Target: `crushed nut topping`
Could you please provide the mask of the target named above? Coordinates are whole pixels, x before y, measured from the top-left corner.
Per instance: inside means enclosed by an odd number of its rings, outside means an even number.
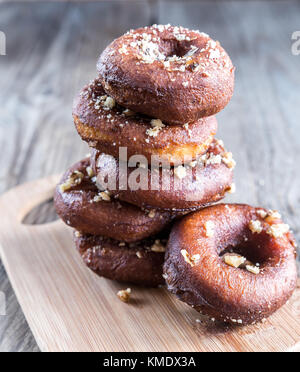
[[[216,141],[218,146],[219,146],[223,148],[224,148],[225,144],[224,146],[224,141],[219,139],[217,140]]]
[[[86,172],[90,178],[94,177],[94,175],[95,175],[93,170],[91,166],[89,166],[86,168]]]
[[[159,253],[165,252],[166,251],[166,247],[163,245],[159,239],[157,239],[156,241],[155,239],[155,243],[151,246],[151,251]]]
[[[66,181],[59,186],[59,187],[62,193],[78,185],[80,185],[84,177],[84,174],[81,172],[76,170],[76,171],[73,172]]]
[[[253,234],[255,233],[260,234],[263,230],[263,228],[261,222],[258,220],[251,220],[249,224],[249,227]]]
[[[146,130],[146,134],[151,137],[156,137],[159,133],[165,126],[161,120],[159,119],[152,119],[150,123],[152,127],[152,128]]]
[[[213,152],[208,152],[200,157],[198,160],[200,162],[205,166],[214,165],[219,165],[223,162],[228,168],[232,169],[235,167],[236,163],[233,158],[231,152],[225,152],[224,149],[224,144],[221,140],[217,140],[217,145],[221,147],[220,151],[224,151],[215,155]]]
[[[229,167],[227,168],[234,169],[236,165],[235,159],[234,161],[233,156],[231,152],[227,152],[225,153],[224,153],[222,157],[222,161]]]
[[[238,254],[234,253],[228,253],[223,256],[223,259],[226,264],[235,268],[238,268],[246,262],[246,258]]]
[[[282,237],[290,231],[290,229],[289,225],[285,224],[274,224],[269,227],[267,231],[268,234],[275,238],[280,238]]]
[[[160,127],[154,127],[156,128],[151,128],[146,130],[146,134],[151,137],[157,137],[161,129]]]
[[[173,27],[170,25],[154,25],[151,27],[145,27],[142,33],[131,30],[124,35],[127,39],[127,44],[122,45],[119,49],[119,53],[123,55],[129,55],[129,48],[133,48],[135,51],[135,56],[137,60],[136,65],[138,66],[142,63],[147,64],[151,64],[155,62],[161,63],[163,67],[168,71],[177,71],[184,72],[187,68],[191,68],[191,71],[197,73],[201,68],[201,74],[206,75],[205,69],[209,65],[204,61],[198,63],[195,59],[196,53],[209,59],[213,60],[214,63],[230,69],[231,65],[228,60],[223,61],[219,58],[226,55],[225,52],[221,52],[219,48],[219,43],[209,39],[209,36],[196,30],[191,31],[182,27]],[[185,55],[181,56],[173,55],[166,55],[161,52],[160,47],[161,40],[164,38],[164,31],[169,31],[178,43],[183,43],[190,42],[197,38],[197,35],[191,39],[190,32],[196,33],[208,39],[205,45],[205,47],[200,50],[194,45],[190,45],[190,48]],[[109,53],[113,54],[114,50]]]
[[[104,103],[104,108],[108,109],[112,109],[115,105],[116,104],[115,100],[111,97],[107,97]]]
[[[211,165],[217,165],[221,164],[222,160],[222,156],[220,154],[216,155],[212,154],[214,153],[210,153],[205,155],[201,158],[201,159],[206,166]]]
[[[275,220],[281,219],[281,216],[279,212],[274,210],[264,211],[266,210],[261,209],[256,211],[257,215],[264,219],[267,223],[271,223]]]
[[[213,221],[208,221],[205,223],[206,237],[208,237],[209,238],[214,236],[214,230],[215,226]]]
[[[142,253],[139,251],[138,252],[137,250],[136,255],[140,260],[143,256]]]
[[[127,288],[126,290],[121,290],[117,292],[117,296],[118,296],[120,300],[126,303],[128,303],[130,299],[131,292],[131,288]]]
[[[103,192],[99,192],[98,195],[95,196],[92,200],[92,202],[96,202],[105,201],[110,202],[111,200],[110,194],[109,191],[105,191]]]
[[[165,127],[165,126],[161,120],[159,119],[152,119],[150,123],[152,126],[153,127],[157,127],[161,128]]]
[[[259,210],[257,210],[256,213],[257,215],[263,219],[264,219],[266,218],[268,214],[265,210],[261,209]]]
[[[200,255],[198,254],[191,256],[190,255],[186,250],[181,250],[181,253],[184,258],[185,261],[192,267],[194,267],[196,265],[200,258]]]
[[[156,215],[156,211],[157,210],[153,209],[149,212],[148,217],[150,218],[154,218]]]
[[[125,109],[123,112],[124,115],[129,117],[130,116],[134,116],[135,114],[135,112],[129,109]]]
[[[266,222],[270,224],[274,223],[275,222],[277,221],[275,220],[280,220],[281,218],[281,216],[278,211],[269,210],[267,215],[265,219]]]
[[[268,216],[269,216],[274,219],[281,219],[281,215],[278,211],[274,210],[269,210],[268,212]]]
[[[260,272],[260,268],[258,266],[250,265],[246,265],[246,270],[256,275],[258,275]]]

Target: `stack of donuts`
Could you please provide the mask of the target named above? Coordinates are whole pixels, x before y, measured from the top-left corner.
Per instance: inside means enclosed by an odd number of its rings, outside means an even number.
[[[283,223],[266,210],[260,209],[260,220],[255,219],[257,210],[247,206],[213,205],[233,189],[233,170],[235,163],[230,152],[225,151],[223,142],[215,138],[217,127],[216,114],[225,107],[232,97],[234,85],[234,68],[228,55],[220,45],[206,34],[181,27],[155,25],[131,31],[112,42],[101,55],[97,63],[98,76],[80,92],[74,103],[73,116],[76,129],[81,137],[91,147],[91,155],[71,167],[64,175],[56,189],[55,204],[58,214],[66,224],[74,228],[75,244],[86,265],[99,275],[114,280],[148,286],[168,285],[168,289],[189,305],[217,319],[239,323],[247,323],[259,320],[273,312],[289,298],[295,287],[295,244],[290,233]],[[282,286],[278,285],[263,299],[263,290],[255,286],[256,294],[247,306],[248,297],[252,295],[254,284],[266,288],[281,275],[283,280]],[[282,227],[278,238],[268,232],[274,223]],[[254,238],[258,235],[259,245],[267,248],[258,251]],[[233,296],[229,288],[231,277],[236,291]],[[265,265],[267,270],[262,279],[261,267]],[[247,293],[245,283],[250,285]],[[266,276],[270,282],[264,283]]]

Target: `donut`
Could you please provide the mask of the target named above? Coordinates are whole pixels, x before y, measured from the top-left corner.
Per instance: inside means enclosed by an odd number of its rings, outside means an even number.
[[[84,234],[75,231],[74,236],[75,245],[87,267],[100,276],[105,278],[122,282],[126,282],[149,287],[156,287],[165,283],[162,274],[162,270],[164,259],[165,244],[167,240],[155,238],[143,240],[133,243],[121,243],[115,240],[94,235]]]
[[[130,157],[136,154],[144,155],[150,163],[152,155],[159,156],[163,162],[173,165],[181,164],[184,156],[188,156],[194,159],[198,156],[204,154],[207,150],[213,139],[217,131],[217,119],[213,116],[197,120],[195,123],[170,127],[165,126],[160,120],[155,120],[145,116],[137,114],[132,111],[120,106],[113,100],[107,96],[98,80],[95,80],[85,87],[74,101],[73,116],[76,128],[82,139],[87,142],[90,146],[117,158],[119,157],[119,148],[123,147],[127,148],[127,155]]]
[[[171,223],[172,215],[167,212],[160,212],[153,209],[146,211],[124,202],[111,199],[107,193],[100,193],[95,183],[95,178],[90,165],[90,159],[86,158],[72,166],[63,176],[55,191],[54,202],[57,213],[64,222],[70,226],[84,233],[100,235],[122,241],[129,242],[137,241],[146,238],[159,232]]]
[[[229,57],[219,43],[211,39],[207,34],[178,27],[155,25],[151,27],[140,28],[129,32],[115,40],[105,49],[98,60],[97,67],[100,79],[106,93],[121,105],[134,111],[142,113],[171,125],[175,125],[195,122],[200,118],[213,115],[222,110],[228,103],[232,97],[234,86],[234,68]]]
[[[108,190],[111,196],[135,205],[141,208],[153,208],[161,210],[172,210],[175,214],[193,209],[198,209],[204,206],[209,205],[222,199],[232,186],[233,170],[235,164],[231,153],[225,152],[222,142],[214,140],[206,154],[202,156],[196,161],[192,161],[186,166],[180,166],[173,168],[159,168],[153,169],[146,167],[144,163],[134,168],[129,167],[130,163],[126,163],[120,162],[112,156],[96,151],[92,151],[91,162],[92,166],[97,176],[97,186],[103,190]]]
[[[181,300],[214,320],[219,320],[239,325],[252,324],[261,321],[271,315],[288,301],[296,287],[297,278],[295,241],[287,225],[283,223],[278,212],[253,207],[246,205],[226,205],[222,204],[207,208],[184,217],[172,230],[166,252],[166,260],[164,266],[164,276],[169,290]]]

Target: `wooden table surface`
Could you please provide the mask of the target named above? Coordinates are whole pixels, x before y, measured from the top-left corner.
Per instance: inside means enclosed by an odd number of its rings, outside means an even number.
[[[7,39],[7,56],[0,56],[1,87],[0,92],[0,146],[2,154],[0,161],[0,193],[18,184],[41,177],[64,171],[67,167],[88,152],[88,148],[79,138],[72,124],[71,109],[73,96],[85,83],[94,77],[96,60],[101,50],[113,39],[129,29],[154,23],[170,23],[200,29],[220,41],[228,52],[237,68],[235,95],[227,108],[218,115],[220,128],[218,135],[232,152],[238,163],[235,174],[237,192],[227,200],[279,209],[294,231],[299,242],[300,178],[299,174],[300,150],[299,120],[300,116],[300,56],[293,56],[291,50],[291,34],[300,28],[299,18],[300,10],[300,1],[148,1],[113,1],[94,3],[0,3],[0,31],[5,32]],[[39,351],[16,299],[4,269],[0,265],[0,291],[6,295],[6,316],[0,316],[0,351]],[[49,220],[53,215],[51,204],[27,218],[33,221]]]

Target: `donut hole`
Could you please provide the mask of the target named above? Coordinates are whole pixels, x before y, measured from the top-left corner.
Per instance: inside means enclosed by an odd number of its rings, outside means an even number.
[[[160,45],[160,52],[165,55],[166,59],[167,60],[172,58],[173,57],[183,58],[187,56],[189,56],[195,53],[198,49],[198,48],[193,45],[190,41],[166,40],[163,40],[161,44]]]
[[[244,236],[234,243],[229,245],[225,247],[219,247],[219,257],[223,258],[227,254],[236,254],[246,258],[247,262],[254,264],[259,264],[259,266],[263,266],[265,264],[269,261],[273,254],[273,250],[271,245],[269,235],[262,233],[260,234],[253,234]]]

